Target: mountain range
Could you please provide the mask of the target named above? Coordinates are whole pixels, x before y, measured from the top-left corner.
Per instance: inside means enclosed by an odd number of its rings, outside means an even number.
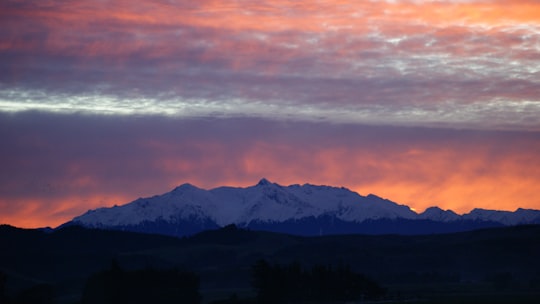
[[[232,224],[244,228],[310,236],[318,235],[359,233],[370,234],[428,234],[467,231],[481,228],[530,224],[540,224],[540,210],[518,209],[515,212],[479,209],[475,209],[465,215],[459,215],[450,210],[443,210],[437,207],[431,207],[419,214],[410,208],[372,194],[364,196],[343,187],[320,186],[308,184],[283,186],[263,178],[256,185],[244,188],[236,187],[220,187],[209,190],[202,189],[190,184],[184,184],[167,193],[146,198],[140,198],[126,205],[90,210],[61,226],[78,225],[87,227],[181,236],[192,235],[201,231],[222,227]]]

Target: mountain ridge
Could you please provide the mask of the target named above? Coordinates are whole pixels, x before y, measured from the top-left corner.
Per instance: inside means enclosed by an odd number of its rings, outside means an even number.
[[[385,233],[414,234],[464,231],[479,228],[525,224],[540,224],[540,211],[520,208],[513,212],[481,209],[477,208],[466,214],[459,215],[452,211],[434,207],[427,208],[424,212],[418,213],[407,206],[396,203],[373,194],[363,196],[344,187],[321,186],[308,184],[283,186],[263,178],[257,184],[243,188],[224,186],[206,190],[187,183],[177,186],[170,192],[146,198],[139,198],[122,206],[106,207],[90,210],[63,225],[75,224],[95,228],[105,228],[143,232],[160,233],[179,236],[188,235],[201,231],[234,224],[240,227],[252,228],[296,234],[316,235],[330,232],[334,234],[353,233],[368,233],[372,234]],[[394,227],[389,230],[384,225]],[[423,233],[422,224],[426,227]]]

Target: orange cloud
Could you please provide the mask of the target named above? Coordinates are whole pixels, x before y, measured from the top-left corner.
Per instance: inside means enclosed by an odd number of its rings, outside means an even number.
[[[491,147],[419,147],[414,150],[402,150],[394,146],[382,150],[376,149],[358,150],[347,148],[326,148],[314,151],[281,147],[275,148],[270,144],[257,146],[245,157],[249,169],[247,173],[255,177],[266,174],[270,178],[285,184],[307,182],[348,187],[362,194],[374,193],[397,202],[407,204],[419,211],[431,206],[437,206],[464,213],[476,208],[514,210],[518,207],[529,208],[540,208],[539,202],[535,199],[537,190],[535,186],[540,180],[539,160],[534,151],[539,151],[540,144],[536,143],[534,150],[493,157],[489,156]]]
[[[126,203],[141,195],[148,196],[168,191],[181,183],[188,182],[204,188],[210,188],[223,185],[242,186],[253,185],[262,176],[285,185],[299,183],[321,184],[347,187],[364,195],[371,193],[408,205],[420,211],[430,206],[437,206],[464,214],[474,208],[514,210],[518,207],[529,208],[540,208],[536,186],[540,181],[540,161],[536,152],[540,150],[540,143],[533,143],[530,150],[496,152],[498,144],[484,146],[471,143],[460,145],[450,141],[448,147],[425,143],[389,143],[384,145],[348,146],[321,142],[320,146],[270,141],[249,142],[246,150],[234,150],[220,142],[199,143],[195,145],[200,155],[178,157],[173,151],[181,146],[162,146],[163,150],[156,152],[151,171],[156,171],[160,179],[149,181],[142,172],[123,183],[129,184],[121,191],[115,189],[120,181],[108,180],[98,176],[79,178],[64,184],[65,194],[59,193],[50,198],[35,198],[17,197],[0,201],[2,211],[1,222],[24,227],[53,226],[58,225],[89,209]],[[88,163],[92,166],[100,166],[94,163]],[[74,195],[78,190],[82,194]],[[83,172],[89,169],[82,167]]]
[[[103,4],[97,1],[77,1],[70,4],[38,1],[0,2],[0,60],[5,71],[0,76],[1,98],[17,101],[14,92],[21,87],[21,102],[30,100],[24,89],[44,91],[35,102],[78,110],[77,98],[84,98],[84,108],[116,106],[130,110],[145,106],[130,103],[132,95],[160,100],[150,105],[163,108],[191,99],[211,108],[210,116],[236,107],[238,98],[247,109],[267,105],[314,111],[314,119],[327,119],[322,109],[344,110],[335,115],[362,113],[381,124],[392,124],[389,118],[404,119],[396,124],[463,127],[462,122],[485,129],[516,124],[516,129],[538,130],[538,31],[540,24],[540,2],[531,0],[503,1],[377,1],[178,1],[174,6],[161,1],[118,1]],[[139,196],[159,194],[185,181],[207,188],[224,185],[249,186],[263,176],[283,184],[306,182],[348,187],[363,194],[373,193],[422,210],[432,204],[462,212],[478,207],[512,210],[518,207],[540,208],[536,191],[540,178],[540,142],[537,134],[486,133],[481,136],[458,131],[446,141],[445,132],[421,130],[417,133],[392,129],[403,137],[359,126],[353,131],[326,131],[336,126],[282,127],[252,128],[251,122],[231,127],[226,123],[204,129],[206,123],[166,127],[153,122],[140,129],[131,120],[122,132],[114,133],[123,124],[97,121],[80,136],[57,135],[74,127],[73,123],[56,125],[56,118],[39,124],[32,121],[0,128],[2,138],[15,134],[0,150],[0,220],[25,227],[60,224],[86,209],[128,202]],[[56,185],[54,194],[40,189],[49,184]],[[201,105],[184,103],[185,111]],[[75,123],[90,123],[88,117]],[[119,96],[111,102],[106,95]],[[244,117],[251,113],[234,113]]]
[[[56,227],[85,212],[88,210],[106,206],[110,207],[116,204],[121,205],[134,199],[129,195],[100,193],[93,195],[69,196],[53,198],[20,198],[0,199],[0,208],[2,211],[0,214],[0,223],[13,225],[19,227],[26,228],[49,227]]]
[[[482,25],[493,27],[506,27],[518,24],[538,25],[540,18],[540,3],[531,1],[486,1],[469,3],[448,1],[426,2],[421,4],[406,2],[389,3],[384,1],[376,2],[343,1],[311,2],[285,1],[271,2],[247,1],[224,4],[211,1],[201,1],[193,5],[188,4],[170,5],[155,1],[146,1],[135,4],[122,1],[116,1],[106,6],[93,1],[82,1],[68,5],[59,5],[53,8],[33,7],[6,7],[1,15],[8,19],[23,18],[38,24],[48,31],[45,45],[48,49],[75,54],[82,51],[90,55],[100,55],[129,54],[145,48],[151,48],[158,52],[164,48],[172,51],[170,41],[156,41],[148,36],[168,32],[185,26],[204,29],[216,29],[220,31],[247,32],[253,31],[272,34],[280,32],[325,33],[332,36],[335,31],[343,30],[356,35],[364,35],[380,32],[387,35],[414,34],[419,25],[431,28],[464,27]],[[25,48],[29,43],[22,33],[31,34],[37,32],[33,26],[18,26],[11,29],[12,34],[9,41],[2,44],[2,48]],[[126,43],[118,44],[116,40],[106,39],[108,32],[112,34],[119,33],[129,33]],[[80,36],[86,34],[93,41],[81,48]],[[16,24],[2,22],[7,26]]]

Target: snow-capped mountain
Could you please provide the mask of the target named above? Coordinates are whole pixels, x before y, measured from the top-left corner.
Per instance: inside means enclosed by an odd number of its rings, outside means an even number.
[[[464,219],[477,220],[498,222],[503,224],[509,226],[524,224],[536,224],[540,223],[540,210],[524,209],[520,208],[513,212],[507,211],[492,210],[480,209],[477,208],[472,210],[471,212],[462,216]]]
[[[67,223],[91,227],[117,229],[175,235],[189,235],[203,230],[221,227],[231,224],[243,227],[299,234],[313,235],[327,233],[399,233],[410,234],[461,231],[484,227],[502,225],[514,225],[524,223],[540,223],[540,211],[519,209],[515,212],[492,211],[476,209],[462,217],[450,210],[444,211],[436,207],[429,208],[421,214],[417,214],[407,206],[398,204],[374,195],[363,196],[345,188],[312,185],[308,184],[284,186],[262,179],[256,185],[244,188],[232,187],[221,187],[209,190],[201,189],[190,184],[184,184],[167,193],[147,198],[140,198],[125,205],[91,210]]]
[[[221,187],[209,190],[204,190],[189,184],[184,184],[165,194],[148,198],[140,198],[126,205],[92,210],[74,219],[73,221],[88,226],[100,226],[135,225],[142,222],[160,220],[171,221],[176,219],[193,220],[210,220],[221,226],[231,224],[246,225],[253,221],[266,222],[280,222],[324,215],[331,215],[344,221],[361,222],[367,219],[394,218],[414,219],[416,215],[409,207],[391,202],[372,195],[364,197],[345,188],[340,188],[324,186],[304,185],[293,185],[286,187],[262,179],[257,185],[245,188],[227,187]]]
[[[424,219],[443,222],[450,222],[460,220],[460,216],[451,210],[443,210],[438,207],[429,207],[422,213],[418,215],[419,220],[420,219]]]

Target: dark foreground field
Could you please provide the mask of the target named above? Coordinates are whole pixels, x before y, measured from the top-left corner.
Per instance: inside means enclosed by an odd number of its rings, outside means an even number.
[[[0,226],[0,302],[23,303],[81,303],[85,290],[96,294],[109,275],[132,285],[113,290],[139,290],[159,288],[170,283],[139,286],[144,278],[152,277],[153,283],[167,276],[188,282],[184,274],[193,275],[198,283],[198,290],[202,303],[261,303],[260,289],[255,289],[253,267],[262,261],[278,269],[299,268],[306,283],[297,288],[304,289],[311,284],[324,284],[313,279],[320,269],[335,271],[344,268],[375,283],[385,291],[371,298],[362,293],[354,294],[354,302],[417,303],[540,303],[540,226],[525,226],[489,229],[453,234],[414,236],[387,235],[381,236],[350,235],[315,237],[301,237],[265,232],[241,230],[231,226],[218,230],[204,232],[189,238],[180,239],[168,237],[115,231],[91,230],[78,227],[69,227],[52,232],[19,229],[8,226]],[[277,290],[294,289],[282,284]],[[111,272],[116,266],[122,274]],[[298,300],[305,303],[314,301]]]

